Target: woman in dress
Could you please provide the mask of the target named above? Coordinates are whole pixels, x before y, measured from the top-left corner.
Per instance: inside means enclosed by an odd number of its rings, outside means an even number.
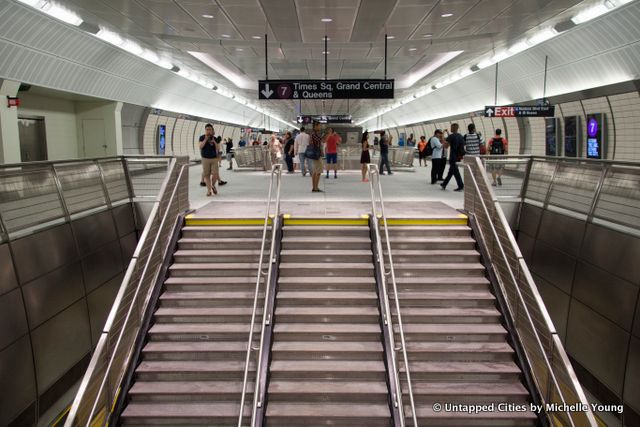
[[[269,142],[268,146],[271,157],[271,164],[273,165],[281,162],[282,156],[282,144],[276,135],[272,135]]]
[[[360,161],[361,165],[362,177],[362,182],[368,182],[367,176],[367,165],[371,162],[370,153],[369,151],[370,147],[368,141],[368,131],[365,131],[362,137],[361,143],[362,149]]]

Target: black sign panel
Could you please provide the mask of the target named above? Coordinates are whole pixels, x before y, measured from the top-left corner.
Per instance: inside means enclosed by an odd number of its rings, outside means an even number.
[[[559,155],[558,149],[557,138],[557,118],[546,118],[545,121],[545,152],[546,156],[555,156]]]
[[[570,116],[563,119],[565,120],[564,127],[564,155],[567,157],[577,157],[580,147],[578,146],[579,140],[578,136],[579,126],[579,116]]]
[[[484,110],[484,116],[487,117],[553,117],[555,114],[555,106],[486,106]]]
[[[343,123],[352,124],[352,115],[319,115],[315,116],[305,115],[298,115],[297,118],[297,123],[302,124],[310,124],[316,122],[323,124],[332,123]]]
[[[285,80],[260,80],[258,87],[259,99],[264,100],[300,99],[305,100],[344,99],[394,99],[394,79],[388,80],[297,80],[293,81]]]

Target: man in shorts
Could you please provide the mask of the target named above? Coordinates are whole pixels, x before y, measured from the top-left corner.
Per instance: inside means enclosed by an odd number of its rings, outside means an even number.
[[[205,129],[205,134],[200,136],[199,141],[199,147],[201,152],[203,172],[203,179],[207,188],[207,196],[211,196],[212,194],[217,194],[217,190],[215,186],[219,179],[220,147],[215,137],[215,133],[212,124],[206,124]]]
[[[326,178],[329,178],[329,172],[332,168],[334,172],[334,179],[337,179],[337,150],[342,140],[340,136],[335,132],[333,128],[328,128],[326,139]]]

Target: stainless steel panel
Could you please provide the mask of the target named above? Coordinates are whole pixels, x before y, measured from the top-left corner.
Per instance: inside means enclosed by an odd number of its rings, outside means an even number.
[[[624,399],[625,403],[634,408],[636,412],[640,412],[640,338],[632,337],[629,351],[624,392]]]
[[[517,219],[520,202],[516,202],[500,201],[500,205],[502,209],[507,220],[511,230],[515,230],[517,223]]]
[[[146,223],[150,215],[153,208],[154,202],[135,202],[134,206],[136,214],[135,216],[136,220],[136,228],[139,230],[143,230]]]
[[[122,237],[134,231],[135,231],[135,226],[133,214],[133,211],[130,204],[126,204],[113,208],[112,212],[115,220],[119,237]]]
[[[533,275],[537,287],[548,311],[550,316],[562,342],[565,342],[566,338],[566,329],[568,317],[570,298],[570,296],[562,291],[539,276]]]
[[[138,242],[136,233],[135,232],[123,237],[120,241],[122,251],[122,255],[123,267],[126,267],[129,263],[135,251]]]
[[[78,244],[78,249],[82,255],[90,253],[102,246],[117,239],[117,235],[112,216],[110,211],[105,211],[76,220],[72,222],[75,237]]]
[[[542,214],[542,209],[538,207],[531,205],[525,202],[522,207],[519,230],[524,232],[533,237],[536,237],[537,235],[538,228]]]
[[[573,274],[575,263],[575,259],[563,253],[540,241],[537,241],[535,246],[533,260],[532,271],[570,295],[571,291],[571,286],[573,279]]]
[[[36,399],[37,395],[33,365],[33,360],[28,336],[25,336],[9,347],[0,352],[0,390],[2,390],[2,396],[0,399],[0,425],[4,426],[9,425],[9,422],[23,411]]]
[[[35,278],[55,269],[60,266],[77,259],[77,253],[70,226],[66,224],[20,239],[16,240],[10,243],[13,253],[17,271],[19,282],[23,284],[28,282]]]
[[[113,304],[116,295],[123,279],[124,273],[117,276],[108,282],[94,290],[88,297],[89,314],[91,325],[92,346],[96,344],[99,338],[105,322]]]
[[[59,164],[55,166],[58,178],[60,183],[67,208],[70,214],[78,213],[90,209],[106,205],[106,199],[98,165],[93,162],[83,162],[85,163]]]
[[[540,227],[538,235],[538,239],[543,241],[560,250],[574,256],[578,256],[584,233],[585,227],[585,222],[580,220],[547,210],[543,213]]]
[[[622,385],[625,372],[625,365],[629,338],[629,334],[613,323],[598,314],[583,304],[574,299],[571,304],[567,329],[566,347],[569,354],[591,373],[618,395],[622,393]]]
[[[534,239],[527,234],[520,232],[518,235],[517,242],[523,256],[526,262],[529,266],[532,264],[532,260],[535,243],[535,239]]]
[[[600,267],[605,270],[635,284],[640,284],[640,242],[640,238],[635,237],[596,225],[590,224],[587,228],[585,239],[581,255],[582,259]]]
[[[582,261],[578,261],[573,289],[573,296],[597,312],[626,330],[631,330],[637,296],[639,290],[637,286],[616,277],[607,272]]]
[[[637,306],[635,312],[635,318],[633,324],[633,332],[632,332],[636,337],[640,338],[640,298],[637,303]]]
[[[19,286],[15,275],[11,254],[9,249],[9,245],[5,243],[5,244],[0,245],[0,295],[4,294]]]
[[[0,296],[0,349],[4,348],[28,332],[28,325],[24,310],[24,306],[22,300],[22,295],[20,289],[16,289],[6,294]]]
[[[23,286],[23,290],[30,327],[34,329],[44,322],[84,296],[84,287],[81,267],[79,262],[64,266],[33,281]]]
[[[112,278],[118,273],[123,270],[123,264],[119,241],[115,241],[107,245],[100,250],[86,257],[82,261],[86,289],[88,293]]]
[[[90,351],[91,345],[90,328],[85,298],[83,299],[48,321],[32,332],[32,343],[34,351],[37,379],[40,390],[45,390],[50,386]]]

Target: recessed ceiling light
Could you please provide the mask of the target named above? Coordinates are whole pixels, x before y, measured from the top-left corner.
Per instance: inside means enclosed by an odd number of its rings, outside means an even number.
[[[322,18],[321,21],[324,22],[331,22],[334,20],[331,18]]]
[[[392,40],[390,39],[395,39],[395,36],[393,36],[389,35],[388,37],[387,35],[387,39]]]
[[[222,34],[221,36],[224,38],[230,38],[231,36],[227,34]]]
[[[205,14],[203,14],[202,17],[208,19],[213,19],[214,17],[213,15]]]
[[[258,40],[256,39],[261,39],[261,36],[254,35],[253,37],[252,35],[252,38]]]
[[[409,51],[415,51],[418,49],[416,48],[409,48]]]
[[[242,48],[236,48],[235,50],[239,52],[241,52],[245,50]]]
[[[445,18],[453,16],[453,13],[444,13],[440,15],[442,16],[440,17]]]
[[[326,55],[330,54],[330,51],[323,51],[322,54],[326,54]]]
[[[328,37],[327,38],[326,36],[326,40],[329,41],[332,39]],[[323,42],[325,39],[325,37],[322,37]]]
[[[424,39],[425,38],[429,38],[433,36],[433,34],[429,33],[425,34],[423,34]]]

